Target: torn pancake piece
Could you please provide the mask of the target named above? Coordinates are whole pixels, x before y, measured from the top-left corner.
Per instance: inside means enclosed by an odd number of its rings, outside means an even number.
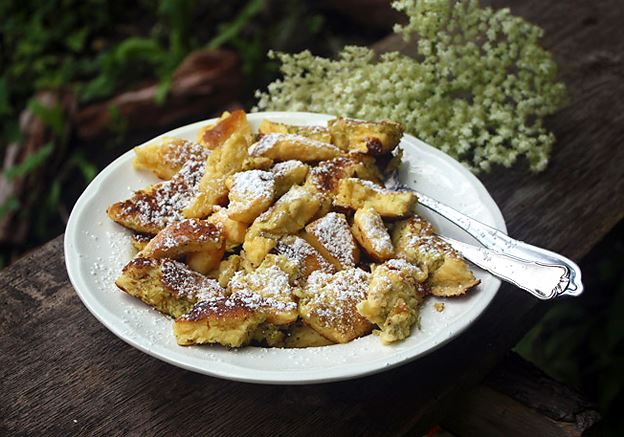
[[[273,133],[262,136],[260,140],[250,146],[248,152],[250,156],[261,156],[270,158],[278,161],[297,160],[305,162],[319,161],[331,159],[341,155],[342,151],[332,144],[319,141],[295,134],[285,134]]]
[[[289,274],[267,259],[257,270],[250,272],[239,271],[234,274],[228,285],[227,290],[233,296],[238,296],[249,304],[266,314],[266,321],[271,324],[282,325],[294,322],[298,318],[297,305],[295,298],[296,289],[290,285],[290,278]]]
[[[279,198],[289,190],[294,185],[299,185],[303,183],[308,173],[310,167],[302,162],[295,160],[290,160],[277,163],[270,170],[275,176],[275,198]]]
[[[273,172],[258,170],[248,170],[250,171],[239,172],[229,178],[226,183],[229,190],[229,203],[227,209],[227,213],[230,219],[243,223],[248,224],[252,223],[258,216],[264,212],[272,205],[276,192],[276,178]]]
[[[423,283],[427,278],[427,274],[414,265],[402,259],[392,259],[376,267],[372,273],[366,299],[357,305],[357,311],[371,322],[377,324],[380,330],[378,333],[382,342],[386,344],[402,340],[410,335],[413,326],[417,323],[421,304],[426,294],[426,287]]]
[[[227,347],[239,347],[249,344],[256,330],[266,320],[266,314],[258,310],[256,304],[248,301],[244,296],[236,295],[228,297],[219,296],[197,303],[190,311],[176,319],[173,328],[177,343],[181,345],[208,344],[220,344]]]
[[[334,202],[336,206],[356,210],[365,207],[370,207],[374,209],[384,218],[397,218],[409,216],[417,202],[416,195],[410,191],[396,191],[387,189],[377,184],[366,180],[355,178],[346,178],[340,180],[336,197]]]
[[[318,347],[330,345],[334,343],[320,334],[312,328],[300,321],[289,326],[285,334],[285,338],[283,340],[283,347],[290,348],[297,348]]]
[[[107,213],[112,220],[125,227],[140,233],[154,235],[170,224],[184,219],[182,212],[197,195],[199,183],[205,171],[205,162],[190,160],[182,168],[171,180],[155,184],[151,186],[136,192],[127,200],[115,203],[108,208]]]
[[[432,225],[421,217],[415,215],[396,224],[392,233],[392,240],[395,247],[396,256],[417,265],[423,270],[429,273],[429,284],[432,295],[440,297],[450,297],[463,295],[480,283],[469,268],[466,262],[452,247],[435,235]]]
[[[241,135],[251,141],[252,134],[250,126],[247,119],[246,114],[243,110],[236,110],[231,113],[226,111],[215,123],[201,128],[197,137],[197,142],[210,150],[218,148],[226,142],[228,138],[235,134]]]
[[[334,193],[338,190],[338,186],[341,179],[352,177],[356,177],[377,183],[381,183],[381,174],[376,166],[373,158],[362,155],[343,157],[342,156],[329,160],[320,162],[317,166],[311,168],[309,172],[306,184],[310,185],[320,192],[325,193]]]
[[[375,122],[354,119],[350,118],[339,117],[328,122],[328,128],[332,138],[332,143],[338,147],[346,151],[371,155],[383,155],[392,151],[399,143],[403,134],[404,130],[403,126],[399,123],[387,120]]]
[[[302,229],[315,215],[321,206],[321,197],[311,189],[295,185],[285,194],[269,209],[255,220],[247,232],[243,246],[247,258],[253,266],[259,265],[267,254],[277,246],[277,241],[281,236],[295,233]]]
[[[184,264],[171,259],[163,259],[143,258],[139,257],[132,260],[123,268],[121,276],[114,282],[118,287],[130,295],[136,297],[161,312],[173,317],[177,317],[189,311],[196,302],[225,294],[225,290],[216,280],[208,278],[190,269]]]
[[[138,256],[149,258],[177,258],[183,255],[194,252],[215,252],[223,255],[224,241],[223,228],[219,225],[206,220],[194,219],[185,219],[181,221],[171,224],[157,234],[145,247]]]
[[[377,211],[369,207],[365,207],[357,210],[354,215],[352,230],[353,235],[368,256],[378,262],[382,262],[393,257],[394,251],[390,235],[381,217]]]
[[[188,218],[203,218],[209,215],[214,211],[216,206],[224,205],[228,199],[228,190],[226,185],[226,181],[228,177],[242,170],[245,163],[248,157],[247,150],[249,138],[239,133],[235,133],[222,144],[213,150],[208,157],[206,161],[206,169],[198,185],[196,195],[194,198],[183,211],[184,216]]]
[[[295,134],[326,143],[331,143],[331,136],[328,129],[324,127],[318,126],[293,125],[271,121],[272,120],[264,119],[259,126],[259,133],[264,134],[278,133],[285,134]]]
[[[275,249],[276,253],[285,257],[294,263],[299,273],[299,279],[305,281],[312,272],[319,270],[328,273],[335,273],[335,267],[328,261],[312,246],[308,242],[302,238],[294,235],[288,235],[283,237],[279,240]]]
[[[188,160],[205,161],[209,153],[208,149],[201,145],[181,138],[165,137],[161,137],[154,141],[134,148],[135,158],[133,162],[134,168],[141,170],[148,170],[152,172],[161,179],[168,180],[172,178],[183,166]]]
[[[359,249],[352,234],[348,223],[344,214],[331,212],[309,224],[305,228],[304,238],[324,257],[332,263],[337,270],[353,267],[359,263],[360,254]]]
[[[362,301],[366,299],[370,274],[358,268],[343,270],[332,275],[318,271],[311,273],[299,302],[299,309],[300,315],[304,322],[329,340],[339,343],[345,343],[369,333],[373,326],[370,322],[357,311],[356,306]]]

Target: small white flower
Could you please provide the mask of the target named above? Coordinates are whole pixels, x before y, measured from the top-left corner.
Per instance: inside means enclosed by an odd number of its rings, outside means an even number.
[[[393,27],[407,40],[417,33],[419,59],[410,58],[395,52],[383,54],[377,60],[373,51],[365,47],[348,46],[333,60],[313,56],[308,50],[294,55],[269,51],[269,57],[281,60],[284,78],[269,85],[266,92],[256,92],[258,110],[305,110],[331,113],[368,119],[388,118],[402,122],[408,131],[457,158],[473,171],[489,171],[493,163],[510,167],[520,157],[526,157],[533,171],[541,171],[546,167],[555,137],[542,127],[542,118],[556,111],[564,100],[565,86],[555,81],[556,67],[551,55],[540,47],[541,29],[511,14],[508,9],[495,10],[479,7],[478,1],[452,2],[445,0],[398,0],[391,3],[395,9],[405,12],[409,20],[407,24]]]

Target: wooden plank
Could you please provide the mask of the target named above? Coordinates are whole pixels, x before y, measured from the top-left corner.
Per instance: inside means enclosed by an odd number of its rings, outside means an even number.
[[[421,412],[434,407],[442,407],[437,412],[443,416],[450,404],[442,401],[458,389],[451,382],[465,386],[467,376],[453,377],[451,372],[472,374],[492,365],[491,356],[496,346],[487,342],[452,342],[459,347],[445,348],[413,364],[375,376],[341,383],[296,387],[260,386],[219,380],[173,367],[146,355],[117,339],[88,313],[68,283],[62,259],[62,241],[60,237],[0,273],[1,305],[4,310],[0,323],[2,338],[0,345],[0,433],[57,434],[129,433],[160,434],[182,431],[189,434],[239,435],[274,434],[305,435],[322,432],[330,426],[335,435],[371,435],[402,434],[414,428]],[[482,358],[476,361],[468,347],[476,347]],[[462,360],[448,358],[459,352]]]
[[[495,436],[518,437],[530,435],[536,435],[552,437],[575,437],[595,435],[600,417],[595,406],[582,397],[579,393],[549,377],[540,370],[515,354],[511,352],[481,384],[462,393],[455,403],[455,408],[442,421],[443,427],[456,435],[464,437],[476,436],[483,437]]]
[[[541,414],[536,411],[526,407],[519,402],[486,386],[480,385],[469,390],[466,394],[455,402],[462,405],[462,415],[452,416],[443,422],[443,427],[455,435],[463,437],[497,437],[501,436],[510,437],[538,436],[545,437],[569,437],[586,435],[576,430],[574,424],[565,422],[561,423]]]
[[[451,409],[456,395],[482,378],[545,308],[513,287],[505,287],[475,325],[450,344],[410,365],[364,379],[324,385],[296,387],[256,386],[219,380],[178,369],[143,354],[114,337],[86,311],[68,283],[62,257],[62,241],[59,237],[0,274],[1,333],[0,354],[0,433],[49,434],[163,434],[167,433],[237,435],[291,434],[380,435],[420,432]],[[556,55],[571,93],[571,104],[548,122],[559,139],[549,170],[535,177],[522,169],[500,170],[482,178],[501,207],[514,236],[560,251],[578,260],[624,216],[622,197],[624,186],[622,167],[624,150],[619,146],[624,140],[624,83],[621,79],[624,48],[624,12],[617,1],[556,3],[531,0],[513,9],[546,28],[546,44]]]

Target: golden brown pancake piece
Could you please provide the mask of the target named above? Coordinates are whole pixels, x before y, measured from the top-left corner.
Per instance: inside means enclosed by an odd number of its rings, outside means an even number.
[[[136,192],[127,200],[115,203],[108,208],[107,213],[112,220],[125,227],[140,233],[154,235],[167,226],[184,218],[182,212],[195,197],[199,183],[205,170],[205,162],[190,160],[182,168],[171,180],[156,184]]]
[[[193,271],[184,264],[170,259],[139,258],[132,259],[124,268],[121,275],[115,282],[118,287],[130,295],[134,296],[163,313],[173,317],[177,317],[186,312],[198,301],[217,295],[223,295],[225,291],[218,282]]]

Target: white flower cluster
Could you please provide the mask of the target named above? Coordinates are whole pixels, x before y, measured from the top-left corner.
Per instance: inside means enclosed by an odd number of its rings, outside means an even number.
[[[404,26],[396,25],[394,29],[408,40],[415,34],[418,39],[418,55],[414,58],[394,52],[378,56],[366,47],[346,46],[336,60],[313,56],[308,50],[297,54],[269,53],[270,57],[280,59],[283,78],[270,84],[266,92],[257,91],[258,103],[255,110],[280,110],[322,112],[371,120],[390,119],[402,122],[409,132],[465,163],[473,172],[488,171],[494,163],[509,167],[520,157],[525,156],[532,170],[541,171],[546,167],[554,136],[543,127],[542,119],[557,110],[565,100],[565,85],[556,81],[556,66],[550,54],[538,45],[542,29],[510,14],[508,9],[496,10],[480,7],[477,0],[460,1],[438,0],[397,0],[392,5],[409,16],[409,22]]]

